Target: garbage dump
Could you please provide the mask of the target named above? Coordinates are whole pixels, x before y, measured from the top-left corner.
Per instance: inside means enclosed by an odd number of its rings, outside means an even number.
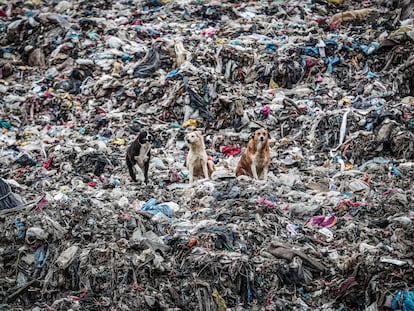
[[[238,310],[414,310],[414,53],[414,1],[311,0],[307,1],[215,1],[193,0],[112,1],[80,1],[0,0],[0,302],[0,310],[190,310],[213,311]],[[233,173],[255,130],[265,128],[270,136],[270,163],[266,181]],[[125,161],[126,150],[143,129],[154,136],[150,159],[148,184],[130,179]],[[210,178],[189,182],[187,133],[201,130],[209,159],[216,167]]]

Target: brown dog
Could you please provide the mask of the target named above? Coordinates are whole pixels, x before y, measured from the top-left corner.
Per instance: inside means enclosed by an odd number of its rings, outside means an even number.
[[[236,176],[245,175],[251,176],[256,179],[260,179],[267,180],[267,174],[269,169],[270,159],[269,134],[267,130],[263,129],[259,129],[254,132],[253,136],[249,142],[247,148],[240,159],[236,168]]]
[[[194,132],[189,133],[184,137],[189,147],[189,152],[187,158],[187,165],[189,172],[189,182],[192,183],[196,177],[206,178],[206,179],[210,177],[215,168],[213,161],[208,160],[207,154],[205,148],[204,139],[202,134],[199,130]]]

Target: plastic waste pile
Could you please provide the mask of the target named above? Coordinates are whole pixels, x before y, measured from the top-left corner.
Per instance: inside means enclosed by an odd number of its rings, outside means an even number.
[[[414,310],[414,53],[414,1],[368,1],[326,0],[298,1],[240,1],[168,0],[134,1],[0,1],[0,310],[312,310]],[[234,175],[235,166],[253,131],[264,126],[271,135],[271,164],[267,182]],[[187,131],[202,130],[208,154],[217,166],[211,178],[190,184],[185,163],[188,147],[183,139]],[[143,128],[154,133],[148,185],[130,180],[125,163],[125,150]]]

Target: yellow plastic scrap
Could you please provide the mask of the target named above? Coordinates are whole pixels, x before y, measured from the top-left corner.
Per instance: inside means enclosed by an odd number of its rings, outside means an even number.
[[[69,188],[66,184],[65,186],[60,187],[60,192],[67,193],[69,192]]]
[[[274,78],[270,78],[269,87],[269,89],[275,89],[279,88],[279,85],[272,79]]]
[[[350,164],[346,164],[344,169],[345,171],[352,170],[354,167],[354,165]]]
[[[344,1],[342,0],[328,0],[329,3],[340,4]]]
[[[113,67],[113,72],[111,73],[115,74],[119,74],[121,70],[121,63],[119,62],[114,62]]]
[[[72,96],[68,93],[66,92],[67,93],[63,93],[60,97],[62,98],[60,99],[65,99],[72,100]]]
[[[344,204],[339,208],[339,212],[344,213],[348,211],[350,206],[345,204]]]
[[[42,1],[40,0],[33,0],[29,1],[26,1],[25,4],[27,5],[38,6],[42,4]]]
[[[214,289],[212,295],[215,300],[217,307],[217,311],[225,311],[227,310],[227,306],[225,301],[220,295],[217,290],[218,289]]]
[[[351,99],[349,98],[343,98],[342,101],[346,104],[350,104],[351,103]]]
[[[117,139],[112,140],[112,144],[121,145],[126,145],[126,143],[125,139],[119,138],[115,138]]]
[[[196,127],[198,126],[198,122],[199,122],[203,119],[199,118],[196,118],[198,119],[190,119],[185,122],[184,122],[183,126],[184,128],[191,127]]]
[[[284,137],[282,138],[281,138],[280,142],[282,143],[286,143],[290,140],[288,138]]]
[[[403,33],[409,32],[413,30],[413,27],[409,26],[404,26],[400,28],[399,29],[392,33],[392,37],[393,36]]]

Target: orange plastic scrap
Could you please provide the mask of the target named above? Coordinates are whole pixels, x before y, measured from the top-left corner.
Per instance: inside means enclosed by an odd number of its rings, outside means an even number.
[[[191,238],[188,243],[188,245],[190,248],[193,247],[198,246],[196,247],[201,246],[201,242],[195,238]]]

